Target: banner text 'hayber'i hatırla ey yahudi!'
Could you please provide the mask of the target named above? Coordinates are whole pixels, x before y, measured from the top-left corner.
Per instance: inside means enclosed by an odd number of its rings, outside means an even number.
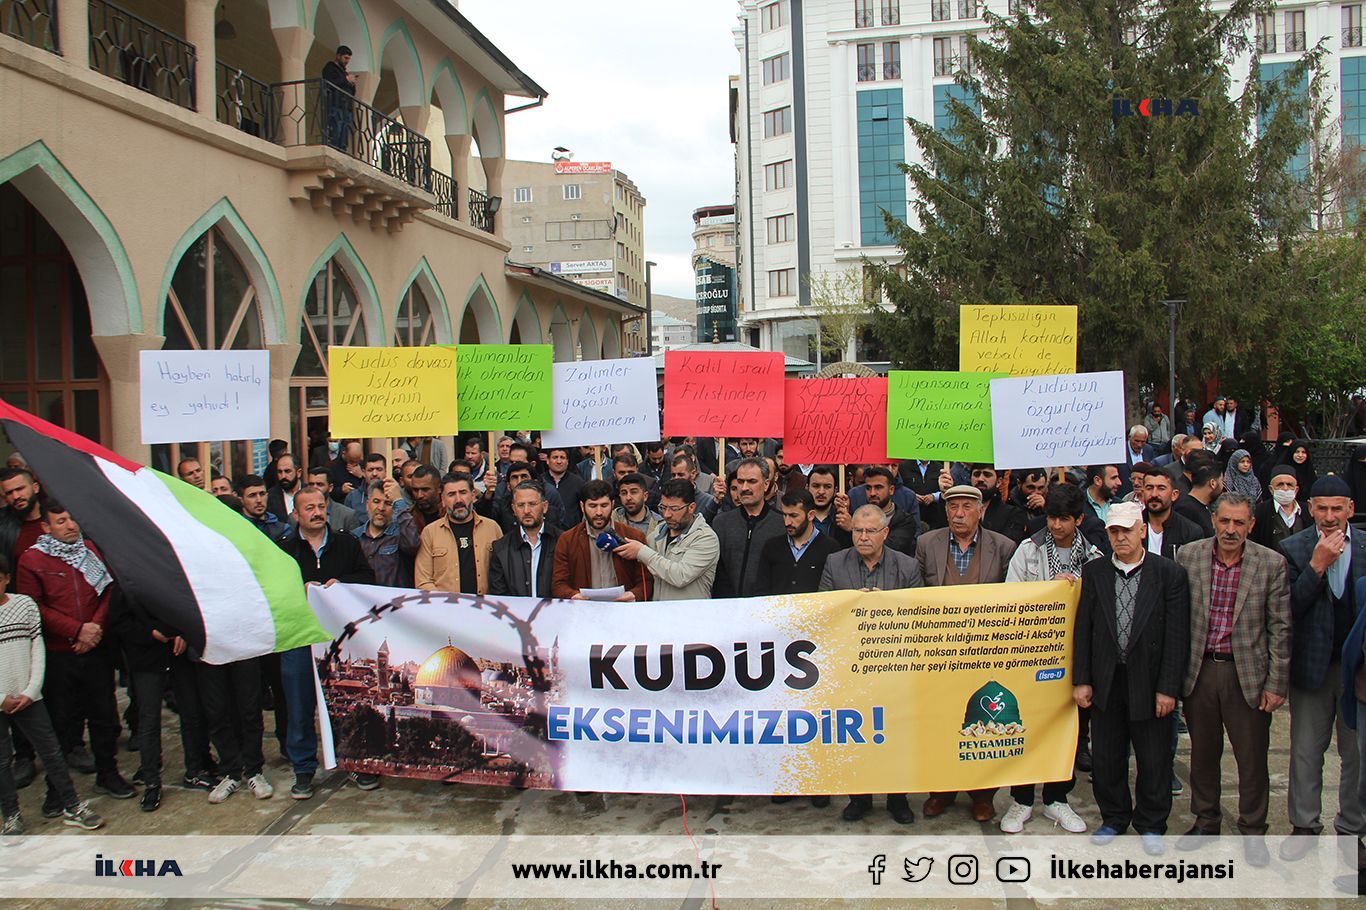
[[[310,588],[310,602],[334,641],[314,647],[323,702],[325,762],[356,771],[425,779],[571,790],[717,794],[808,794],[950,790],[1063,780],[1071,774],[1076,740],[1070,645],[1078,589],[1066,581],[641,604],[596,603],[491,597],[349,585]]]

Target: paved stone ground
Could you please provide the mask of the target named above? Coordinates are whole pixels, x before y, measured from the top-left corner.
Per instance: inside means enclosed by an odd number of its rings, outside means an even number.
[[[85,833],[42,818],[39,807],[44,793],[41,779],[21,792],[22,810],[30,833],[96,837],[102,834],[491,834],[682,834],[680,806],[677,796],[560,793],[386,779],[378,791],[361,792],[340,773],[321,772],[317,794],[307,802],[288,798],[292,774],[276,748],[267,718],[267,775],[277,788],[275,798],[259,802],[243,789],[223,805],[209,806],[206,794],[167,787],[159,812],[141,813],[136,799],[121,801],[91,794],[91,805],[109,821],[103,832]],[[911,797],[918,819],[910,829],[897,827],[879,807],[862,822],[851,824],[841,821],[842,798],[820,811],[803,799],[776,806],[764,797],[692,797],[688,801],[689,824],[694,834],[877,834],[998,833],[995,824],[983,827],[968,817],[965,798],[943,818],[928,820],[919,817],[922,798]],[[1288,761],[1288,715],[1283,708],[1272,721],[1271,834],[1289,833],[1285,797]],[[394,906],[417,908],[535,908],[557,906],[554,901],[458,899],[450,902],[319,904],[281,901],[261,902],[259,907]],[[750,901],[720,901],[717,905],[756,908],[887,906],[893,901]],[[176,716],[167,712],[163,737],[167,781],[178,781],[182,770]],[[916,905],[935,908],[1030,908],[1035,900],[967,901],[920,899]],[[1236,770],[1227,748],[1223,764],[1223,805],[1228,831],[1236,814]],[[1269,910],[1336,907],[1366,908],[1366,898],[1336,901],[1265,901],[1256,904]],[[1070,801],[1094,829],[1099,822],[1086,775],[1081,775]],[[1331,750],[1325,766],[1325,822],[1330,828],[1338,778],[1337,756]],[[679,907],[686,910],[708,906],[710,901],[692,899],[685,901],[594,901],[611,907]],[[1081,910],[1122,910],[1153,904],[1149,901],[1068,901],[1066,907]],[[1169,832],[1180,834],[1191,825],[1188,796],[1176,797]],[[229,903],[162,901],[147,906],[174,908],[243,906]],[[1188,774],[1189,740],[1183,736],[1178,747],[1177,774],[1185,780]],[[2,900],[5,910],[38,910],[51,902]],[[74,901],[63,906],[128,908],[132,902]],[[126,777],[137,767],[137,756],[123,751],[119,762]],[[1055,832],[1046,821],[1037,816],[1024,834]],[[81,793],[90,795],[94,777],[77,776],[76,784]],[[1163,902],[1195,908],[1214,905],[1212,900]],[[998,812],[1009,804],[1007,792],[997,794]]]

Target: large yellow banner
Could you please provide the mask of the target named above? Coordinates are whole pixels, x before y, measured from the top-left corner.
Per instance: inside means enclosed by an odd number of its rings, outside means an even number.
[[[329,431],[332,438],[360,438],[449,435],[457,432],[457,351],[447,347],[347,347],[333,346],[328,349]]]
[[[1018,376],[1069,374],[1076,372],[1078,320],[1077,306],[987,305],[965,305],[960,308],[960,372],[995,372]]]

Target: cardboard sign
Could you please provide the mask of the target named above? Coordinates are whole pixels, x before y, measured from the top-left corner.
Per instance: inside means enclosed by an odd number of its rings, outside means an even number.
[[[349,347],[331,346],[328,351],[329,399],[329,431],[332,438],[363,438],[449,435],[457,432],[457,355],[455,350],[444,347]]]
[[[885,377],[790,380],[785,381],[784,460],[788,463],[870,464],[887,462],[887,415],[888,381]]]
[[[665,387],[664,432],[668,436],[780,437],[783,432],[784,393],[783,388],[785,357],[780,352],[720,352],[670,351],[665,354]]]
[[[141,441],[145,444],[269,438],[269,352],[261,350],[192,350],[188,351],[142,351],[140,357],[140,395]]]
[[[547,345],[460,344],[459,348],[459,409],[461,430],[503,430],[509,428],[524,430],[545,430],[552,426],[551,411],[553,346]]]
[[[996,468],[1001,469],[1120,463],[1125,462],[1126,432],[1123,371],[992,380],[990,384]]]
[[[924,371],[891,371],[889,375],[888,412],[888,455],[892,458],[992,463],[992,422],[989,381],[1004,374]]]
[[[660,439],[660,425],[654,361],[650,358],[624,358],[617,359],[559,363],[553,364],[553,402],[552,427],[543,433],[542,443],[546,447],[561,447],[610,444],[616,442]]]
[[[966,372],[998,372],[1013,376],[1050,375],[1076,372],[1077,306],[977,305],[965,305],[960,308],[960,370]]]

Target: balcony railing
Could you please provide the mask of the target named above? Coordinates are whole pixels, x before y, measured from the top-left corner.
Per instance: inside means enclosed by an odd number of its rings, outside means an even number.
[[[885,26],[892,26],[900,24],[900,14],[899,3],[892,4],[884,2],[881,7],[881,24]]]
[[[958,17],[961,19],[975,19],[979,17],[980,13],[980,5],[978,0],[958,0]]]
[[[884,80],[897,80],[901,78],[901,66],[899,62],[885,62],[883,65],[883,76]]]
[[[871,9],[866,8],[859,4],[855,10],[855,28],[866,28],[873,27],[876,23],[875,16]]]
[[[1302,31],[1286,33],[1285,38],[1284,48],[1286,52],[1291,52],[1304,51],[1306,44],[1306,33]]]
[[[951,9],[950,0],[932,0],[931,7],[932,21],[948,21],[951,17]]]
[[[1347,27],[1342,29],[1342,47],[1361,47],[1363,42],[1363,31],[1361,26]]]
[[[453,177],[433,169],[430,173],[430,191],[436,198],[435,210],[453,220],[457,220],[458,216],[456,200],[459,187]]]
[[[278,142],[284,146],[327,145],[420,189],[428,189],[430,166],[430,140],[322,78],[273,84],[274,103],[280,114],[281,127]]]
[[[871,64],[861,64],[856,67],[857,71],[857,82],[864,82],[875,81],[877,78],[877,69],[875,65]]]
[[[276,102],[276,97],[270,85],[255,78],[219,60],[217,64],[217,88],[216,115],[219,122],[228,124],[251,135],[273,142],[278,141],[280,120]]]
[[[468,219],[471,226],[489,233],[494,233],[494,214],[489,209],[489,197],[478,190],[469,189]]]
[[[0,31],[30,45],[56,53],[60,53],[57,38],[56,19],[57,13],[56,0],[0,0]]]
[[[195,109],[196,48],[181,38],[105,0],[89,0],[89,64],[92,69],[188,109]]]
[[[946,58],[940,57],[933,60],[933,68],[934,76],[938,77],[952,75],[957,64],[957,57],[952,57]]]
[[[1277,50],[1277,35],[1273,33],[1271,34],[1261,34],[1256,36],[1255,41],[1256,53],[1275,53]]]

